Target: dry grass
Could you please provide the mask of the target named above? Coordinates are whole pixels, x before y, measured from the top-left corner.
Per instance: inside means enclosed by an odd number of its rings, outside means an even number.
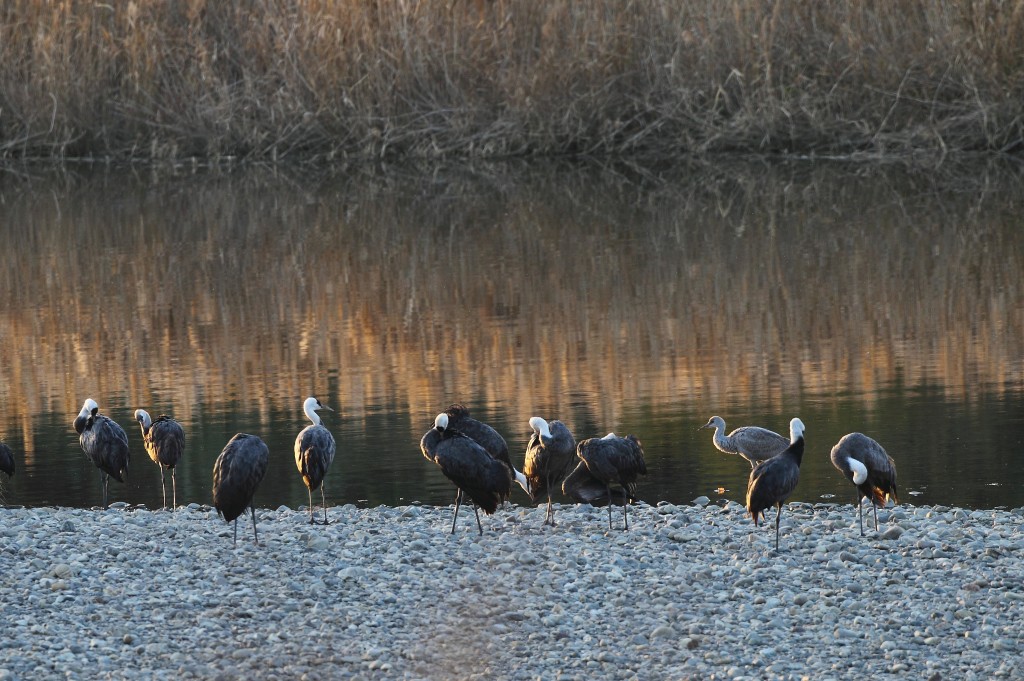
[[[975,151],[1021,153],[1024,128],[1024,0],[880,0],[851,3],[654,0],[642,2],[538,0],[243,0],[227,3],[198,0],[155,0],[103,3],[72,0],[8,0],[0,10],[0,155],[8,157],[223,158],[320,160],[389,157],[487,157],[570,154],[663,156],[726,151],[878,156]]]

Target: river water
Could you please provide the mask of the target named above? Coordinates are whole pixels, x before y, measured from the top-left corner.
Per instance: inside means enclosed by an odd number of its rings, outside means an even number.
[[[116,169],[91,167],[10,169],[0,176],[0,400],[0,437],[15,450],[18,473],[0,484],[3,503],[22,505],[94,506],[101,499],[98,473],[81,451],[71,423],[87,396],[127,429],[133,456],[128,484],[111,483],[111,500],[160,506],[159,471],[144,453],[133,409],[174,415],[189,438],[178,478],[178,503],[209,503],[213,460],[234,432],[257,433],[268,442],[273,460],[256,498],[259,506],[304,505],[308,496],[294,465],[291,445],[305,423],[301,403],[311,394],[337,410],[324,416],[339,445],[326,487],[329,504],[451,504],[455,491],[417,447],[435,414],[457,400],[502,432],[520,463],[533,415],[566,421],[578,438],[633,432],[643,443],[650,471],[638,490],[645,501],[687,502],[698,495],[743,502],[749,465],[715,450],[703,424],[716,413],[732,427],[756,424],[784,433],[795,415],[807,425],[805,458],[794,500],[852,502],[854,489],[831,467],[829,449],[845,432],[862,431],[881,442],[898,463],[902,502],[984,507],[1024,505],[1024,177],[1009,168],[984,166],[925,173],[878,165],[744,163],[653,168],[563,165],[295,170]]]

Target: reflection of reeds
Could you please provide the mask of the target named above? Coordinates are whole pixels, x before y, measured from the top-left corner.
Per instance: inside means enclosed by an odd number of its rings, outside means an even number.
[[[297,411],[301,397],[315,391],[350,418],[363,418],[383,404],[406,410],[425,422],[452,399],[469,399],[522,425],[538,409],[555,416],[584,408],[595,423],[613,426],[637,408],[765,403],[777,407],[793,399],[845,393],[870,403],[888,386],[939,384],[955,398],[971,400],[977,386],[997,392],[1024,388],[1024,256],[1018,224],[1020,187],[1015,178],[994,176],[986,193],[933,192],[922,179],[885,171],[858,179],[839,169],[693,170],[693,175],[636,183],[611,172],[551,170],[473,175],[441,170],[431,175],[292,178],[261,173],[142,178],[116,173],[38,181],[33,191],[4,192],[6,249],[0,252],[0,366],[9,427],[20,427],[29,448],[32,412],[73,413],[87,394],[108,405],[165,407],[187,423],[198,405],[239,401],[253,405],[265,425],[272,411]]]
[[[485,2],[238,0],[228,3],[164,0],[102,3],[67,0],[7,0],[0,10],[0,109],[5,113],[0,155],[303,158],[385,157],[390,155],[500,157],[524,154],[670,154],[709,150],[889,154],[924,148],[939,154],[960,150],[1021,150],[1020,107],[1024,75],[1018,36],[1024,34],[1024,14],[1019,3],[969,0],[903,0],[899,2],[720,2],[591,0],[587,2],[516,0]]]

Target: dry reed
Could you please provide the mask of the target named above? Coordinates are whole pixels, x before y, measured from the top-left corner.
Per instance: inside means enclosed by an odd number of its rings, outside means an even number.
[[[81,2],[74,0],[9,0],[0,8],[0,157],[71,157],[337,160],[342,158],[621,155],[655,157],[733,151],[784,154],[891,156],[923,153],[930,157],[973,151],[1019,153],[1022,149],[1024,75],[1024,0],[920,0],[843,3],[653,0],[649,2],[537,0],[377,0],[241,0],[229,3],[188,0]]]

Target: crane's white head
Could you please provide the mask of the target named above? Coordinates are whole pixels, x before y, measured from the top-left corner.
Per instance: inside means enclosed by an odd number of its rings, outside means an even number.
[[[145,410],[141,409],[137,409],[134,413],[135,420],[139,422],[144,432],[147,431],[153,423],[149,413]]]
[[[711,417],[708,422],[699,428],[698,430],[702,429],[713,428],[724,431],[725,427],[725,421],[721,417],[716,415]]]
[[[541,435],[544,439],[551,439],[552,436],[547,422],[541,417],[534,416],[529,419],[529,424],[532,429]]]
[[[793,418],[790,423],[791,442],[796,442],[798,439],[803,437],[805,431],[805,427],[802,421],[798,418]]]
[[[93,399],[89,398],[85,400],[82,408],[74,422],[74,427],[77,433],[81,434],[98,412],[98,405]]]
[[[303,410],[306,416],[311,420],[314,425],[321,425],[321,420],[319,416],[316,412],[320,410],[335,411],[328,406],[323,404],[316,398],[311,396],[306,399],[303,404]]]
[[[448,427],[449,419],[448,415],[442,412],[436,416],[434,423],[434,428],[439,431],[444,431]]]

